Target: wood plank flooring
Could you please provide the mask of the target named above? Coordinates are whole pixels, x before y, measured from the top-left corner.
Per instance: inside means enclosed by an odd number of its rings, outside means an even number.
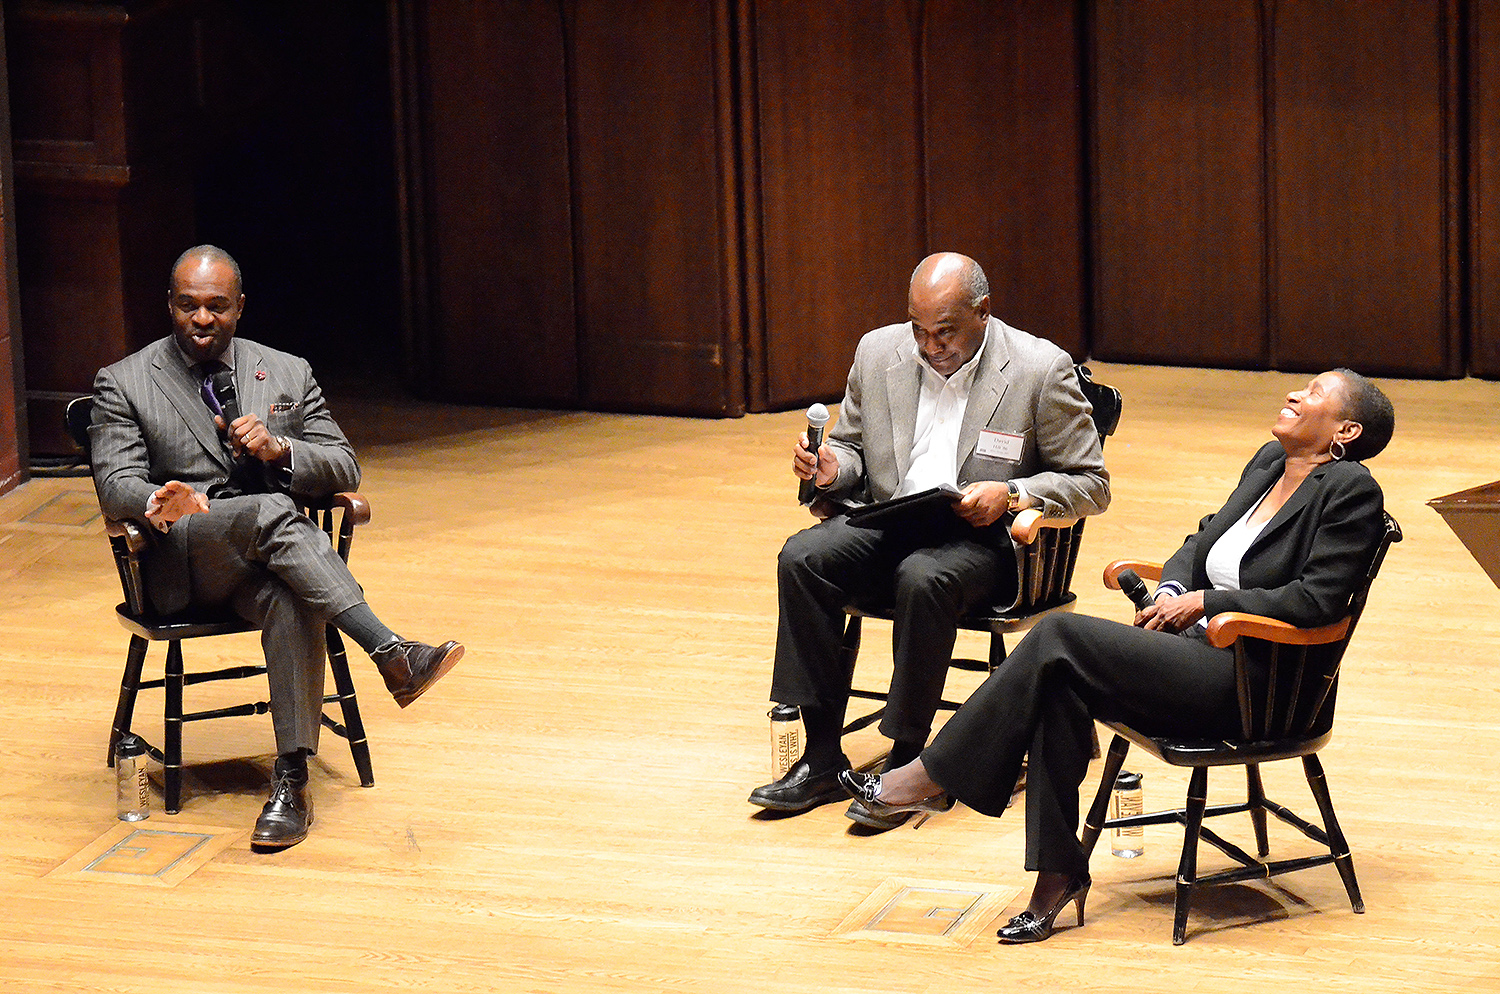
[[[375,519],[355,543],[353,564],[377,613],[405,636],[466,641],[465,662],[410,710],[398,710],[363,657],[354,658],[378,784],[361,790],[343,742],[327,736],[313,770],[318,819],[307,842],[274,856],[249,852],[247,834],[263,799],[273,740],[265,717],[189,726],[187,805],[175,818],[156,810],[142,826],[244,833],[169,886],[144,887],[65,871],[69,860],[115,829],[113,776],[102,760],[127,638],[111,615],[120,594],[85,479],[37,480],[0,499],[0,990],[7,992],[597,992],[1318,991],[1398,992],[1500,989],[1500,643],[1493,626],[1500,594],[1425,500],[1500,477],[1500,383],[1385,381],[1399,413],[1396,441],[1371,465],[1407,538],[1392,551],[1346,663],[1336,735],[1323,757],[1369,910],[1354,916],[1331,867],[1205,893],[1192,915],[1188,945],[1170,945],[1172,893],[1180,830],[1148,829],[1145,857],[1126,861],[1097,852],[1086,924],[1033,947],[997,947],[991,922],[939,940],[918,908],[891,914],[927,935],[850,935],[846,919],[875,895],[919,888],[990,889],[1006,907],[981,912],[1003,920],[1025,899],[1021,805],[997,821],[961,807],[914,829],[858,838],[835,804],[792,819],[758,815],[744,795],[768,777],[767,688],[774,629],[774,558],[785,536],[806,523],[787,464],[799,412],[716,422],[641,416],[460,408],[344,396],[334,409],[360,451]],[[1129,604],[1098,582],[1103,564],[1126,553],[1162,558],[1224,497],[1300,375],[1095,365],[1096,377],[1123,389],[1125,418],[1107,448],[1115,505],[1090,525],[1077,568],[1081,610],[1124,620]],[[254,635],[188,646],[190,667],[257,658]],[[1186,778],[1135,757],[1150,807],[1179,804]],[[1311,808],[1296,763],[1266,769],[1268,793],[1296,808]],[[889,668],[887,629],[872,622],[861,667],[870,675]],[[849,744],[856,761],[878,755],[882,740],[867,730]],[[1213,799],[1233,796],[1234,775],[1210,779]],[[139,721],[159,721],[158,701],[143,698]],[[1275,832],[1276,851],[1298,851],[1298,837]],[[976,677],[958,673],[948,689],[961,695]]]

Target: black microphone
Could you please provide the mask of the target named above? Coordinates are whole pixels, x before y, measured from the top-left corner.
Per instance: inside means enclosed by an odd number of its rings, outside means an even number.
[[[225,369],[213,373],[211,379],[213,391],[219,402],[225,424],[226,435],[232,439],[228,426],[241,416],[233,373],[229,370]]]
[[[1117,577],[1121,591],[1126,594],[1138,609],[1143,611],[1154,604],[1154,599],[1148,591],[1144,582],[1133,569],[1123,569]]]
[[[814,478],[799,481],[798,501],[804,505],[812,504],[816,496],[817,455],[823,440],[824,430],[830,418],[830,413],[824,404],[816,403],[807,410],[807,429],[808,447],[815,457]]]

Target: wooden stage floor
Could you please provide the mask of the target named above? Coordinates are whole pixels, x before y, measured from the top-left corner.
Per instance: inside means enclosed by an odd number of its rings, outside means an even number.
[[[272,743],[265,717],[189,726],[187,803],[178,817],[156,811],[134,836],[117,821],[104,750],[127,639],[111,615],[119,593],[86,479],[37,480],[0,499],[0,663],[6,683],[0,744],[0,990],[150,992],[590,992],[1321,991],[1380,992],[1500,990],[1500,648],[1492,623],[1500,595],[1425,500],[1500,477],[1500,384],[1387,381],[1399,414],[1396,441],[1372,466],[1407,537],[1392,552],[1347,659],[1335,740],[1323,754],[1369,911],[1354,916],[1332,867],[1208,892],[1199,899],[1184,948],[1169,943],[1178,829],[1149,829],[1141,859],[1095,855],[1087,924],[1034,947],[998,948],[992,933],[1024,892],[1021,806],[996,821],[961,807],[916,829],[855,837],[837,804],[792,819],[759,816],[744,795],[768,776],[767,686],[774,625],[774,557],[786,534],[806,524],[787,465],[799,412],[718,422],[622,415],[459,408],[346,397],[334,407],[361,452],[375,518],[355,544],[354,565],[375,610],[404,635],[467,642],[465,662],[411,709],[399,711],[362,655],[355,661],[378,785],[361,790],[343,742],[328,736],[313,769],[318,819],[307,842],[274,856],[250,853],[247,834],[263,800]],[[1103,563],[1126,553],[1161,559],[1224,497],[1300,376],[1096,364],[1096,376],[1124,390],[1124,423],[1107,448],[1115,506],[1088,526],[1076,582],[1081,610],[1125,620],[1129,605],[1098,582]],[[257,658],[254,635],[189,646],[189,666]],[[1149,806],[1180,803],[1185,778],[1139,758]],[[1309,807],[1297,763],[1267,769],[1268,792],[1296,808]],[[872,625],[861,667],[878,676],[890,663],[883,627]],[[866,731],[850,743],[855,760],[874,758],[882,740]],[[1273,833],[1275,852],[1298,852],[1300,836]],[[1235,776],[1210,781],[1213,799],[1232,796]],[[140,722],[156,722],[157,699],[142,699]]]

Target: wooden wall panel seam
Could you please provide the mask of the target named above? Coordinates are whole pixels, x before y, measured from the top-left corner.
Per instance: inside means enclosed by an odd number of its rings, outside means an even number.
[[[1275,165],[1277,152],[1276,107],[1274,79],[1274,67],[1276,58],[1275,13],[1276,0],[1261,0],[1258,13],[1261,68],[1259,76],[1262,122],[1260,171],[1262,178],[1262,312],[1264,320],[1262,354],[1265,359],[1261,368],[1270,367],[1270,357],[1274,354],[1280,333],[1278,228],[1276,208],[1278,192]]]
[[[756,49],[754,0],[734,0],[737,31],[735,51],[737,60],[739,125],[736,137],[742,181],[744,264],[742,271],[745,314],[745,397],[748,411],[765,411],[770,408],[763,230],[764,211],[761,183],[761,155],[757,108],[759,100]]]

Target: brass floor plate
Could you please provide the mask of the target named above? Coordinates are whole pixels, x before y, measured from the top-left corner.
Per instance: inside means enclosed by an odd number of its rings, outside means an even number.
[[[985,931],[999,915],[1020,893],[1020,887],[973,882],[951,882],[890,879],[884,882],[831,932],[834,937],[943,946],[966,946]]]
[[[56,494],[28,512],[21,515],[18,521],[28,525],[61,527],[81,530],[90,528],[102,516],[94,492],[90,491],[68,491]]]
[[[158,825],[149,820],[120,824],[46,875],[54,877],[171,887],[181,882],[243,836],[244,830],[181,824],[162,820]]]

